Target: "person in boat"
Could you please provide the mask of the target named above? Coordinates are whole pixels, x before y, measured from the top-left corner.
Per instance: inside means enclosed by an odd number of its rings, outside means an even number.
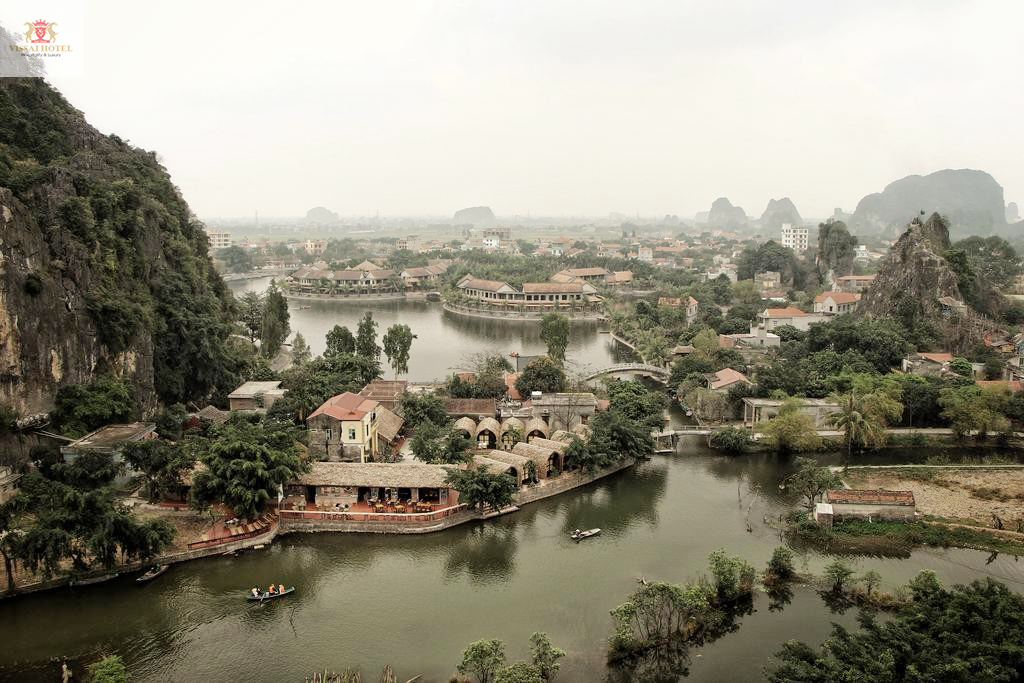
[[[260,593],[258,588],[254,586],[251,590],[251,593],[253,597],[258,598],[260,597]]]
[[[269,595],[275,595],[276,593],[276,588],[274,584],[270,584],[270,585],[267,592]]]
[[[581,534],[582,533],[581,530],[577,529],[575,529],[572,535],[577,536]]]
[[[278,587],[278,592],[279,594],[283,594],[285,591],[285,587],[282,585],[284,584],[279,584]]]

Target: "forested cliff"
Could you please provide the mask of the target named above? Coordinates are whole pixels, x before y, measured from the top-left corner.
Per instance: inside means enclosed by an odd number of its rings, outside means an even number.
[[[98,133],[60,94],[41,79],[0,79],[0,401],[22,414],[48,410],[58,387],[108,374],[130,381],[143,407],[202,398],[232,383],[236,364],[224,345],[232,329],[232,297],[210,263],[205,233],[154,154],[131,146],[115,136]]]

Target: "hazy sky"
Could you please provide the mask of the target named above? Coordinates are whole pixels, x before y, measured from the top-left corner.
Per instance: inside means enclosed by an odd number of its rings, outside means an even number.
[[[87,76],[53,81],[95,126],[158,152],[199,217],[297,215],[321,203],[344,215],[447,215],[461,207],[487,203],[500,215],[694,214],[722,195],[757,216],[771,197],[791,196],[804,217],[824,216],[904,175],[965,167],[988,170],[1006,189],[1007,200],[1024,201],[1024,83],[1024,1],[766,2],[483,0],[445,2],[190,0],[162,3],[91,0],[87,5]]]

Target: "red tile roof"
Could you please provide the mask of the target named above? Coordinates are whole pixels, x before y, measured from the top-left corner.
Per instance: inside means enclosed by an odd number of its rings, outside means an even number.
[[[815,297],[815,303],[823,303],[830,298],[838,305],[848,304],[858,302],[862,296],[858,293],[831,291],[821,293]]]
[[[811,314],[794,307],[787,307],[785,308],[768,308],[763,311],[762,316],[769,318],[782,318],[805,317]]]
[[[832,489],[825,492],[825,501],[829,503],[874,505],[886,505],[915,506],[915,501],[913,491],[864,490],[854,489]]]
[[[952,353],[946,352],[938,352],[934,353],[918,353],[919,356],[927,360],[937,363],[947,363],[952,361],[953,357]]]
[[[714,379],[709,383],[712,390],[726,387],[739,382],[750,383],[746,376],[742,373],[731,368],[725,368],[713,374]]]
[[[365,415],[373,411],[379,404],[376,400],[368,399],[352,392],[345,392],[329,399],[312,413],[309,418],[315,417],[319,415],[327,415],[337,420],[354,421],[362,420]]]

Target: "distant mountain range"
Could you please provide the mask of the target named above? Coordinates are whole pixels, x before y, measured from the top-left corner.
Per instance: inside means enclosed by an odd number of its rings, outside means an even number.
[[[1003,189],[990,174],[980,170],[964,169],[946,169],[923,176],[912,175],[890,183],[881,192],[868,195],[859,202],[850,220],[850,228],[865,232],[880,232],[894,234],[923,212],[929,214],[936,212],[948,219],[950,231],[955,237],[1006,233],[1007,223]]]

